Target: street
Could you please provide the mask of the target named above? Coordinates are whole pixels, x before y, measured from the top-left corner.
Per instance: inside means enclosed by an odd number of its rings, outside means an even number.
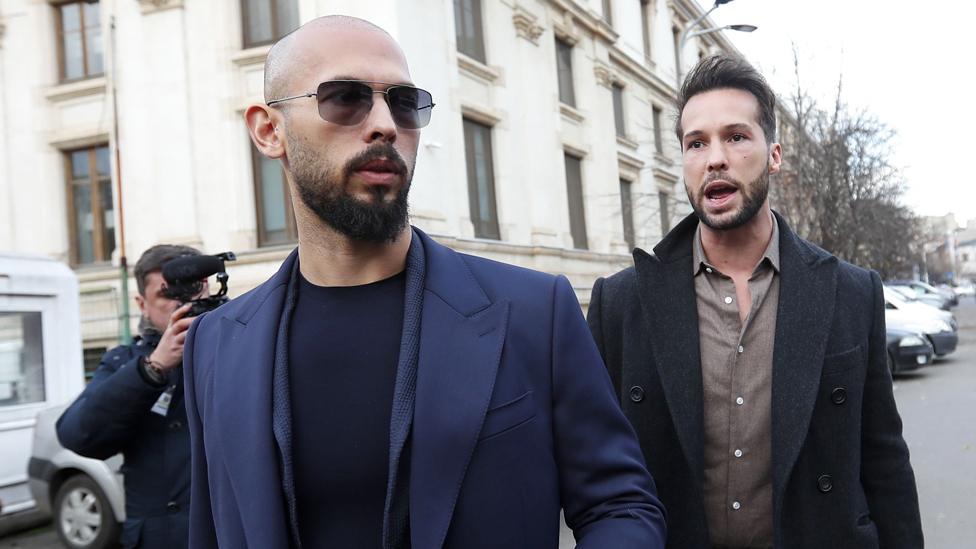
[[[976,302],[971,298],[965,298],[954,311],[960,326],[960,344],[956,352],[928,367],[895,377],[895,395],[904,423],[904,433],[909,446],[918,485],[926,547],[937,549],[951,549],[968,546],[976,536],[976,519],[971,515],[976,506],[976,430],[972,422],[976,415]],[[52,529],[48,526],[0,540],[0,549],[56,549],[61,548]],[[568,549],[574,546],[571,533],[564,527],[559,549]]]

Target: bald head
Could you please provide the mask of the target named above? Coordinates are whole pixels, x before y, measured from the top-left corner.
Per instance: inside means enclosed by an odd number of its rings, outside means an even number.
[[[328,15],[311,20],[280,39],[270,50],[265,63],[264,90],[265,102],[312,90],[296,90],[294,86],[295,77],[312,65],[316,55],[316,47],[321,48],[323,43],[322,37],[339,32],[349,32],[376,33],[395,43],[392,37],[385,30],[370,22],[359,18],[341,15]]]

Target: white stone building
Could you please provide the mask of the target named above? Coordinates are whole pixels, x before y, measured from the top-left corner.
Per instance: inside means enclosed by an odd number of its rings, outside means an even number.
[[[703,12],[694,0],[147,0],[0,0],[0,249],[45,254],[72,264],[81,280],[83,331],[89,358],[118,341],[120,247],[124,222],[125,251],[130,267],[146,247],[161,242],[190,244],[210,253],[234,250],[240,259],[230,269],[231,295],[238,295],[267,278],[294,245],[294,224],[279,164],[255,154],[241,116],[246,105],[262,100],[262,64],[272,41],[300,23],[324,14],[341,13],[367,18],[388,30],[404,47],[415,83],[431,91],[437,104],[431,124],[423,131],[410,200],[413,223],[455,249],[568,276],[586,305],[592,280],[629,264],[632,245],[648,248],[689,209],[680,180],[680,155],[671,125],[677,59],[688,67],[707,51],[733,48],[720,32],[690,40],[680,56],[675,53],[682,28]]]

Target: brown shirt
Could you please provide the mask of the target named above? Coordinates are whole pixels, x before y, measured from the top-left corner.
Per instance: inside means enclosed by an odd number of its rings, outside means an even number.
[[[741,322],[733,280],[708,262],[701,244],[700,226],[694,237],[693,264],[699,323],[700,353],[704,394],[704,504],[711,540],[716,547],[741,548],[773,547],[772,463],[771,448],[771,393],[773,348],[779,293],[779,231],[774,219],[772,236],[763,256],[747,283],[753,303],[745,322]]]

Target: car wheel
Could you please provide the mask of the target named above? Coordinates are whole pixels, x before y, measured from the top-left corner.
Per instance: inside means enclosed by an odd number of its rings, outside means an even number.
[[[54,510],[54,523],[59,538],[66,547],[74,549],[104,549],[117,546],[120,533],[120,526],[116,519],[106,496],[96,483],[87,475],[79,474],[70,478],[60,486],[55,497]]]
[[[888,367],[891,374],[897,373],[897,368],[896,363],[892,356],[890,352],[886,354]]]

